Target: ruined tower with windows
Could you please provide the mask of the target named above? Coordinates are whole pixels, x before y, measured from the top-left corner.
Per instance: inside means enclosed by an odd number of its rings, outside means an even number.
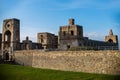
[[[13,55],[13,50],[15,50],[19,49],[20,37],[20,20],[14,18],[12,19],[7,19],[3,21],[3,25],[2,36],[2,54],[3,56],[1,57],[6,58],[6,60],[12,59]]]
[[[69,24],[65,26],[60,26],[60,29],[58,35],[59,33],[58,39],[59,39],[58,43],[59,41],[59,48],[62,49],[67,49],[71,47],[75,47],[81,45],[82,45],[82,41],[81,44],[78,40],[82,38],[83,38],[83,30],[82,26],[78,25],[75,25],[74,20],[75,19],[69,19]]]

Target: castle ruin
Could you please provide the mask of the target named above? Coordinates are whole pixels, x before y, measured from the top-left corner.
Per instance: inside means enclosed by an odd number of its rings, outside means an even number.
[[[14,19],[7,19],[3,21],[3,27],[2,34],[0,34],[0,45],[2,58],[6,60],[12,60],[14,55],[14,51],[17,50],[25,50],[42,49],[52,49],[67,50],[71,48],[83,47],[87,49],[88,48],[90,48],[98,50],[118,50],[118,39],[117,35],[114,35],[111,29],[110,32],[108,36],[105,36],[105,41],[99,41],[88,39],[88,37],[84,37],[83,34],[83,27],[75,24],[75,20],[73,19],[69,19],[69,24],[65,26],[60,26],[59,32],[57,36],[51,33],[45,32],[38,33],[38,37],[37,38],[38,42],[31,42],[33,41],[29,40],[29,37],[26,37],[26,40],[23,40],[23,42],[20,42],[20,20],[18,19],[12,18]]]
[[[117,35],[114,35],[111,29],[110,32],[108,36],[105,36],[105,41],[102,41],[92,40],[87,37],[84,37],[83,34],[83,27],[79,25],[76,25],[74,21],[74,19],[69,19],[69,24],[65,26],[61,26],[59,30],[59,34],[58,38],[59,46],[60,49],[65,50],[71,48],[73,48],[82,47],[87,49],[88,48],[99,50],[118,50],[118,39]]]

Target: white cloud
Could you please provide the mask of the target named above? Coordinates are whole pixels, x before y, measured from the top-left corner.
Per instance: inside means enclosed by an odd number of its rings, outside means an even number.
[[[84,37],[88,37],[89,39],[98,40],[102,40],[103,42],[104,38],[105,35],[104,34],[100,34],[96,32],[85,32]]]
[[[99,35],[98,34],[97,32],[89,32],[91,33],[86,33],[85,36],[91,36],[95,37]]]

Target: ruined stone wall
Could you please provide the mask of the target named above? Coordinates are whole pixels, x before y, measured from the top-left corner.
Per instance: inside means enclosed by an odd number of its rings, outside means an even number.
[[[54,69],[58,70],[73,71],[84,72],[95,73],[112,74],[120,74],[120,51],[47,51],[49,52],[36,50],[34,51],[30,51],[30,50],[28,51],[16,51],[15,54],[15,58],[16,62],[17,62],[21,64],[27,65],[38,68],[40,68]]]
[[[2,54],[2,50],[0,50],[0,57]]]
[[[23,50],[24,51],[18,51],[14,53],[15,55],[14,54],[15,60],[15,62],[22,65],[28,66],[32,66],[33,61],[32,63],[33,57],[33,53]]]

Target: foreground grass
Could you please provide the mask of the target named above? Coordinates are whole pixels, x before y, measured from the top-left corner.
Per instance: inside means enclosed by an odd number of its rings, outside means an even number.
[[[29,67],[25,67],[16,65],[0,64],[0,80],[120,80],[120,76],[111,75],[95,74],[86,73],[76,72],[60,71],[55,70],[41,69]]]

